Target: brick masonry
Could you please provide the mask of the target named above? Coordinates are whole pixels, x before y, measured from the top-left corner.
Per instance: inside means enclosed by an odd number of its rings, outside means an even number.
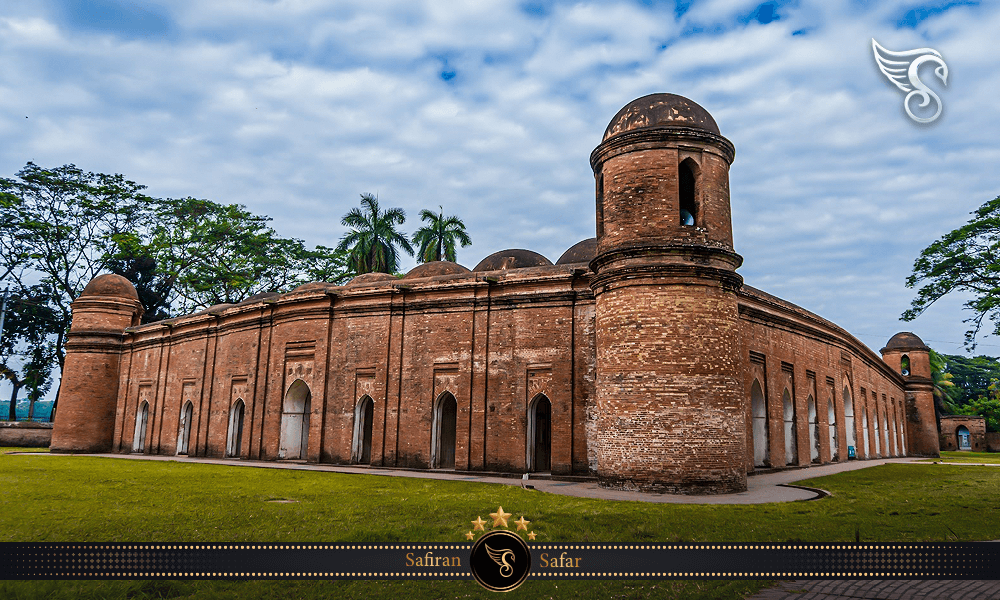
[[[471,271],[453,263],[423,264],[402,279],[365,274],[344,287],[319,283],[140,327],[134,291],[126,280],[105,274],[77,300],[52,447],[56,451],[112,451],[333,463],[520,473],[548,468],[553,474],[595,474],[610,487],[677,492],[731,492],[746,489],[746,474],[754,469],[754,442],[767,448],[762,468],[848,460],[848,446],[854,446],[858,458],[909,454],[928,424],[921,376],[903,376],[890,347],[886,362],[841,328],[805,310],[745,285],[735,272],[742,260],[733,250],[727,175],[735,153],[730,142],[713,131],[658,126],[622,130],[605,139],[592,156],[597,186],[598,236],[592,262],[520,267],[516,250],[501,270]],[[679,164],[694,174],[695,226],[680,224]],[[763,393],[767,427],[755,438],[749,401],[755,384]],[[907,350],[919,364],[920,350]]]

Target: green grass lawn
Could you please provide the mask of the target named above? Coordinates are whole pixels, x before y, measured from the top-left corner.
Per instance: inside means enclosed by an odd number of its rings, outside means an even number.
[[[862,541],[964,541],[1000,539],[1000,471],[990,467],[890,464],[802,482],[831,492],[833,496],[816,501],[744,506],[651,504],[571,498],[502,485],[152,461],[133,461],[85,457],[1,455],[0,464],[0,541],[185,542],[463,542],[470,521],[502,507],[531,521],[539,542],[786,542],[852,542],[858,532]],[[473,582],[233,582],[217,581],[141,582],[66,582],[0,582],[0,598],[321,598],[331,596],[345,598],[493,598]],[[761,588],[766,582],[701,581],[611,582],[585,581],[528,581],[514,593],[528,597],[641,598],[740,598]],[[293,503],[272,503],[277,499],[297,500]]]
[[[920,462],[941,462],[964,463],[1000,464],[1000,453],[988,452],[948,451],[942,451],[940,459],[927,459]]]

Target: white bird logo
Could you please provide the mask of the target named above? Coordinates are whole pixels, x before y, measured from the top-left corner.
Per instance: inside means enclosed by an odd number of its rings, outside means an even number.
[[[918,70],[924,63],[934,63],[939,65],[933,72],[947,86],[948,67],[939,52],[930,48],[924,48],[901,52],[888,51],[872,38],[873,52],[879,69],[890,81],[907,94],[904,99],[904,108],[910,118],[917,122],[928,123],[937,119],[942,111],[942,102],[938,95],[919,80]],[[920,98],[919,108],[925,107],[933,100],[938,108],[931,117],[918,117],[910,109],[910,99],[916,96]]]
[[[488,554],[493,561],[500,565],[500,575],[504,577],[509,577],[512,575],[513,569],[511,565],[507,563],[508,554],[511,562],[514,562],[515,559],[513,551],[509,549],[498,550],[494,550],[487,545],[485,545]]]

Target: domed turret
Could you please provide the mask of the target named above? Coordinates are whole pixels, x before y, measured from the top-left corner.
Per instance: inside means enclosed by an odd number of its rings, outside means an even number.
[[[672,94],[653,94],[630,102],[611,120],[601,144],[590,154],[596,180],[597,252],[590,264],[595,273],[591,283],[596,302],[598,477],[608,487],[680,493],[725,493],[746,490],[747,449],[736,292],[743,280],[735,271],[743,259],[733,251],[728,174],[735,152],[707,111],[689,99]]]
[[[410,270],[402,279],[406,280],[420,278],[439,276],[464,274],[471,272],[465,267],[452,261],[431,261],[417,266]]]
[[[496,252],[483,259],[473,270],[477,272],[500,270],[508,270],[541,266],[550,266],[553,264],[547,258],[533,251],[522,249],[509,249]]]

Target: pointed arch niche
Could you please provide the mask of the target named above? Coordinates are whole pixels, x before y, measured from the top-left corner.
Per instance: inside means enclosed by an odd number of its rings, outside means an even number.
[[[189,401],[184,404],[181,412],[178,431],[177,448],[176,455],[187,455],[189,452],[189,447],[193,416],[193,403]]]
[[[545,472],[551,470],[551,403],[545,394],[538,394],[529,404],[528,412],[527,449],[527,463],[528,471],[535,472]]]
[[[371,454],[374,408],[374,402],[369,395],[365,395],[357,402],[354,413],[354,428],[352,446],[352,462],[358,464],[371,464]]]
[[[455,469],[455,457],[457,422],[457,401],[451,393],[446,391],[441,394],[435,402],[432,423],[431,464],[432,468]]]
[[[296,379],[289,387],[283,400],[279,452],[277,457],[285,459],[305,459],[308,447],[309,419],[311,404],[311,393],[307,384],[301,379]]]
[[[784,423],[785,465],[793,465],[798,464],[797,451],[797,435],[795,419],[795,408],[789,390],[786,388],[783,393],[782,399]]]
[[[770,466],[768,436],[766,401],[759,380],[755,379],[751,388],[751,400],[754,467],[765,467]]]
[[[137,410],[133,440],[132,452],[137,453],[141,453],[145,451],[145,445],[147,430],[149,408],[147,402],[143,401]]]
[[[242,399],[238,398],[231,408],[229,418],[226,451],[226,456],[231,457],[238,458],[240,454],[242,446],[242,440],[245,406]]]
[[[697,164],[692,158],[686,158],[678,165],[679,205],[679,225],[684,226],[696,226],[700,225],[698,206],[698,179],[699,169]]]

